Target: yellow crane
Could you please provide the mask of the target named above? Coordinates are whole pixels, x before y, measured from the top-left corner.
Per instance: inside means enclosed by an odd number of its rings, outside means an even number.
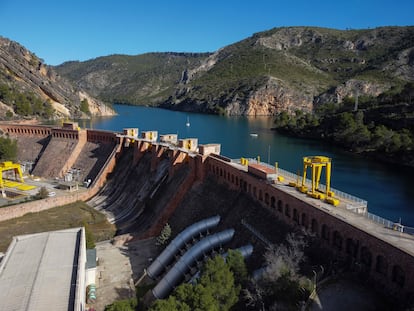
[[[303,175],[302,182],[300,186],[298,184],[298,190],[314,198],[324,200],[329,203],[335,206],[339,205],[339,200],[334,198],[334,193],[330,190],[331,174],[331,158],[324,156],[309,156],[303,158]],[[324,169],[325,167],[326,187],[325,191],[321,191],[319,188],[320,179],[323,167]],[[306,185],[306,177],[308,168],[311,168],[311,190]]]

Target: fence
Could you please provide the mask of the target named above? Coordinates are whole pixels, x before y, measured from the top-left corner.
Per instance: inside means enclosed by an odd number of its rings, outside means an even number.
[[[367,201],[354,196],[344,192],[331,187],[331,191],[335,193],[335,196],[346,200],[354,203],[356,208],[366,208],[368,203],[367,202]],[[296,181],[298,178],[297,174],[278,168],[278,174]],[[249,158],[248,161],[253,163],[257,163],[263,166],[273,169],[275,169],[275,167],[266,163],[262,162],[259,162],[255,159]],[[306,179],[304,184],[311,188],[311,183],[312,183],[310,179]],[[319,184],[319,188],[321,191],[325,191],[327,187],[323,184]],[[241,161],[237,160],[234,162],[241,163],[239,162]]]
[[[350,210],[355,213],[359,213],[360,208],[365,208],[366,212],[362,213],[363,217],[371,221],[381,225],[392,230],[414,235],[414,227],[405,226],[400,223],[394,222],[368,212],[367,209],[367,201],[333,188],[330,189],[333,191],[337,197],[344,199],[351,202],[355,203],[355,205],[351,204]],[[298,179],[298,175],[283,169],[278,168],[278,174],[296,181]],[[259,162],[255,159],[249,158],[248,161],[252,163],[257,163],[266,167],[273,169],[276,167],[263,162]],[[311,185],[311,180],[306,179],[304,184],[310,187]],[[319,189],[323,191],[326,190],[326,186],[320,183]],[[241,164],[239,159],[235,160],[232,160],[232,162]]]
[[[387,228],[394,229],[395,229],[395,223],[391,221],[376,215],[368,212],[363,215],[366,217],[366,218],[372,221],[382,225]]]

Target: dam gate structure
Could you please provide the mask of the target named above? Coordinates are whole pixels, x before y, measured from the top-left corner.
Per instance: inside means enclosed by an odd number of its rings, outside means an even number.
[[[251,197],[272,213],[274,217],[294,227],[302,228],[311,232],[318,237],[322,244],[333,251],[337,257],[348,261],[354,270],[366,276],[379,290],[392,296],[401,301],[411,301],[414,296],[414,236],[374,222],[367,218],[367,202],[331,188],[327,190],[331,196],[341,202],[336,205],[319,199],[301,192],[288,184],[296,180],[296,175],[268,165],[256,160],[242,161],[231,159],[221,155],[219,145],[198,145],[194,138],[190,147],[185,139],[179,143],[159,142],[145,138],[139,138],[137,133],[130,140],[128,147],[123,145],[127,135],[108,131],[86,130],[86,134],[80,134],[86,140],[85,144],[102,143],[121,148],[133,148],[132,161],[136,163],[145,156],[151,158],[149,163],[152,172],[168,154],[168,178],[172,177],[180,164],[187,164],[190,172],[181,186],[163,211],[156,217],[152,226],[143,237],[155,236],[173,213],[176,207],[195,183],[203,181],[207,175],[218,183],[226,185],[229,189],[243,192]],[[23,137],[22,141],[34,144],[51,137],[64,141],[78,140],[77,129],[63,130],[39,126],[0,125],[0,129],[14,138]],[[36,146],[33,158],[42,158],[46,149]],[[108,149],[112,156],[114,151]],[[100,167],[94,167],[98,172]],[[322,184],[318,189],[323,190]]]

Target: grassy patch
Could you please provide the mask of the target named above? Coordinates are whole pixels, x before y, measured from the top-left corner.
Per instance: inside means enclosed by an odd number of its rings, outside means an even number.
[[[116,227],[108,222],[103,214],[90,207],[84,202],[79,201],[74,203],[54,208],[37,213],[30,213],[18,218],[0,222],[0,251],[5,252],[13,237],[19,235],[35,233],[79,227],[85,222],[89,224],[89,227],[95,238],[95,241],[100,241],[112,238],[114,236]]]

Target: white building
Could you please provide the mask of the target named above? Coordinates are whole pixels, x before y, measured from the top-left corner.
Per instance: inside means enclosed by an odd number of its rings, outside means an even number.
[[[29,310],[34,311],[55,310],[66,310],[83,311],[85,307],[85,283],[86,249],[84,228],[75,228],[71,229],[25,235],[14,237],[0,265],[0,310]]]

